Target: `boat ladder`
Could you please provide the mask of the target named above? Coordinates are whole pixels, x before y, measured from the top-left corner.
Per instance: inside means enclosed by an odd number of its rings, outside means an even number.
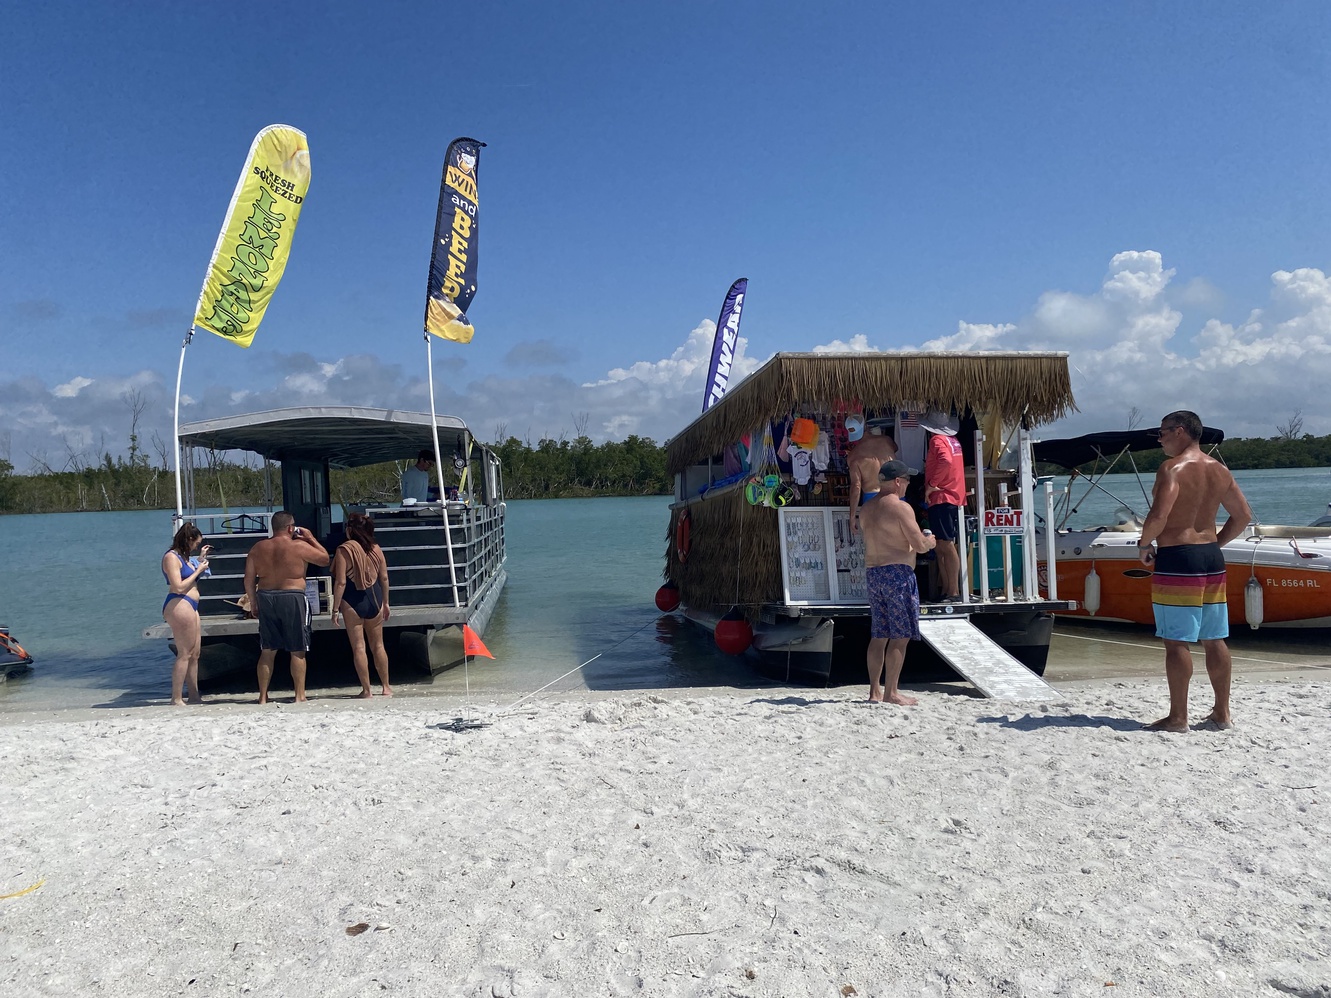
[[[1054,701],[1064,699],[1060,693],[1002,648],[964,617],[924,618],[919,619],[920,635],[949,665],[968,680],[987,697],[1015,701]]]

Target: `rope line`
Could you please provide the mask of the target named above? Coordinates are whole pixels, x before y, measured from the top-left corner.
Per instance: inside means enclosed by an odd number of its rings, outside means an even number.
[[[646,622],[600,652],[537,689],[526,694],[507,706],[494,711],[491,716],[497,716],[507,713],[525,701],[538,695],[579,670],[585,667],[634,637],[651,625],[655,623],[655,619]]]

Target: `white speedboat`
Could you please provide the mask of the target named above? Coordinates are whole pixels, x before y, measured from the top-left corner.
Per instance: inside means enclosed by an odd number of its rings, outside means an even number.
[[[1222,548],[1227,567],[1227,600],[1231,627],[1331,627],[1331,515],[1308,526],[1250,524],[1241,536]],[[1077,504],[1070,491],[1055,529],[1057,592],[1077,602],[1077,607],[1060,613],[1103,620],[1155,625],[1150,595],[1152,572],[1139,562],[1137,546],[1142,520],[1125,502],[1116,523],[1076,530],[1065,525]],[[1091,434],[1080,437],[1036,442],[1032,448],[1036,460],[1071,469],[1096,461],[1095,474],[1073,478],[1071,489],[1081,492],[1099,490],[1111,496],[1101,480],[1123,458],[1159,447],[1155,431],[1145,429]],[[1225,438],[1220,430],[1205,428],[1202,441],[1204,448],[1214,448]],[[1038,537],[1042,550],[1047,538],[1043,529]]]

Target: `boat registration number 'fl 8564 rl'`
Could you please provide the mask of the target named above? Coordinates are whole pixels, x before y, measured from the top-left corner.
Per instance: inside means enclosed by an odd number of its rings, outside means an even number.
[[[1023,510],[1009,507],[996,507],[992,509],[986,509],[984,516],[984,532],[988,534],[1012,534],[1017,535],[1023,533]]]
[[[1285,588],[1293,587],[1308,588],[1321,588],[1319,581],[1314,579],[1285,578],[1278,580],[1267,578],[1266,581],[1267,586]]]

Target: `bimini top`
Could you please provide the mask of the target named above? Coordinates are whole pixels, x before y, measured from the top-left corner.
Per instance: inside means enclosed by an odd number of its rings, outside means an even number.
[[[1076,410],[1066,352],[858,352],[854,353],[778,353],[750,376],[734,386],[716,403],[669,442],[667,453],[667,473],[674,474],[717,453],[766,421],[791,413],[799,405],[819,405],[827,408],[856,403],[875,410],[911,404],[942,411],[976,409],[998,412],[1010,424],[1026,414],[1033,425],[1045,424]]]
[[[1055,464],[1068,470],[1099,459],[1111,460],[1125,451],[1136,452],[1159,449],[1159,442],[1156,429],[1134,429],[1134,430],[1098,432],[1077,437],[1034,442],[1031,448],[1034,461]],[[1200,444],[1207,447],[1220,444],[1225,438],[1222,430],[1204,426]]]
[[[217,450],[245,450],[275,461],[289,460],[328,461],[332,467],[348,468],[412,458],[422,449],[434,450],[429,414],[397,410],[340,406],[285,408],[183,424],[180,429],[180,444]],[[437,415],[441,451],[445,456],[462,449],[468,431],[464,423],[455,416]]]

